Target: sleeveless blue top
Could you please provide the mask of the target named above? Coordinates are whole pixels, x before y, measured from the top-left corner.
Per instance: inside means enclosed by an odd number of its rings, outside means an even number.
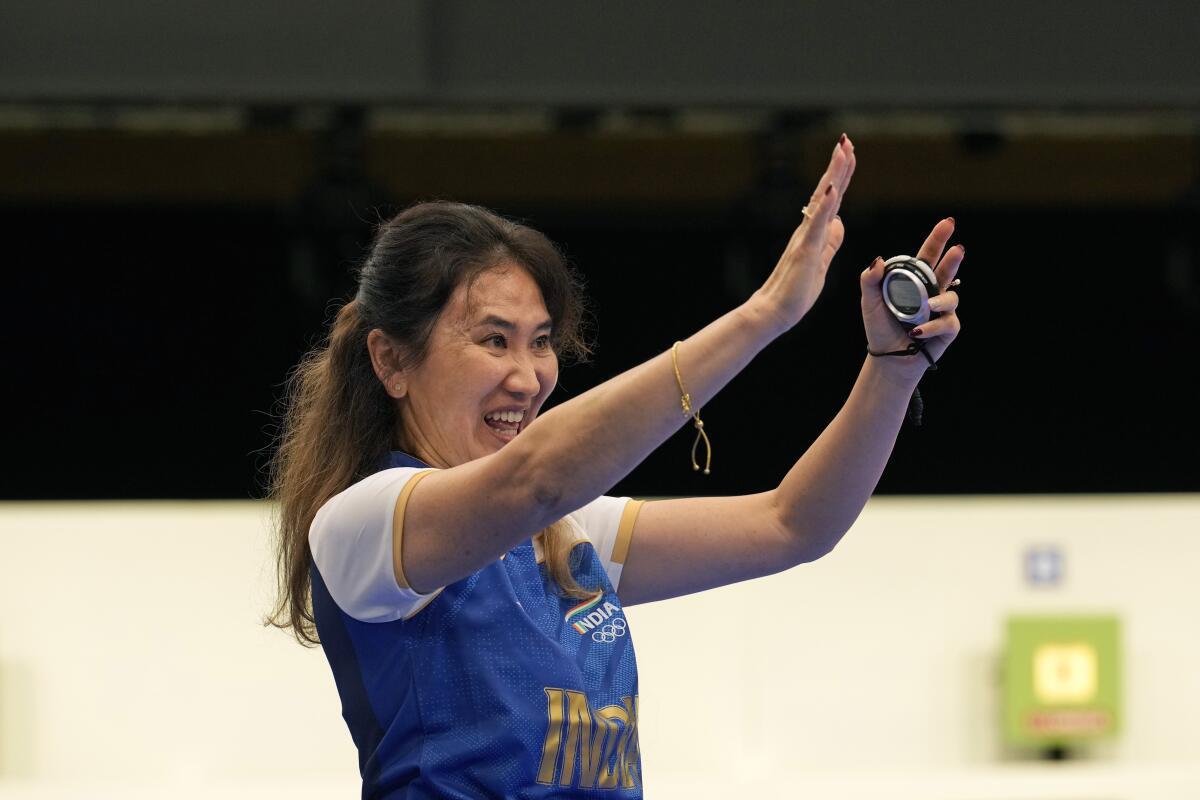
[[[333,599],[316,564],[312,563],[312,603],[317,629],[340,694],[344,716],[358,750],[364,798],[544,798],[557,797],[640,798],[642,781],[637,730],[638,707],[637,668],[628,624],[603,563],[590,541],[573,548],[573,573],[580,585],[595,592],[585,600],[561,596],[528,540],[497,561],[446,587],[410,618],[366,623],[346,614]],[[393,453],[385,468],[426,466],[407,454]]]

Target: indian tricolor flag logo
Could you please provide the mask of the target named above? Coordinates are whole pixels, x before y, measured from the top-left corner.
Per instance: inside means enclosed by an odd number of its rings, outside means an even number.
[[[578,605],[570,609],[564,616],[564,621],[568,623],[580,634],[585,634],[610,618],[620,608],[611,602],[605,602],[601,605],[605,592],[601,590]]]

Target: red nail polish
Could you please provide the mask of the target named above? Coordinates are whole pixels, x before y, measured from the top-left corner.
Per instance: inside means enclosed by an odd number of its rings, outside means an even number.
[[[839,145],[844,143],[846,139],[846,134],[843,132],[840,136],[838,141]]]
[[[918,337],[922,335],[922,328],[914,328],[910,333],[910,337],[914,338]]]
[[[833,188],[833,184],[831,182],[827,187],[824,193],[826,196],[831,192]]]

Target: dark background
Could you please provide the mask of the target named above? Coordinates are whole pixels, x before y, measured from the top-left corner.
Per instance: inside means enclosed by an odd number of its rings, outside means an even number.
[[[1200,341],[1200,72],[1191,46],[1200,16],[1194,3],[1153,4],[1134,22],[1115,4],[971,4],[929,4],[880,10],[869,4],[746,11],[733,4],[495,6],[466,2],[232,7],[128,3],[100,14],[78,3],[6,4],[0,22],[0,213],[8,314],[3,499],[260,497],[284,378],[352,289],[350,275],[377,221],[416,200],[443,197],[484,204],[536,226],[562,245],[587,280],[598,348],[593,362],[564,370],[558,401],[654,355],[747,297],[772,268],[840,131],[858,144],[859,169],[842,211],[849,235],[816,308],[703,410],[714,448],[714,475],[691,473],[687,427],[616,488],[640,495],[752,492],[773,485],[839,408],[864,357],[857,275],[872,257],[914,252],[935,221],[952,214],[967,254],[961,273],[963,334],[924,382],[925,426],[904,430],[879,490],[889,494],[1198,491],[1195,373]]]

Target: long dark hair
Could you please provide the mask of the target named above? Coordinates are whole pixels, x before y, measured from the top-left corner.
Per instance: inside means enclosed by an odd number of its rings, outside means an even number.
[[[270,496],[277,503],[276,540],[278,599],[266,623],[291,630],[302,644],[319,644],[311,606],[309,528],[318,510],[327,500],[378,469],[392,449],[404,445],[395,407],[374,372],[367,346],[368,333],[377,327],[403,345],[406,368],[424,360],[434,326],[457,286],[505,260],[525,268],[539,287],[552,321],[551,342],[558,357],[565,361],[585,358],[590,350],[582,332],[583,306],[581,282],[556,246],[540,232],[477,206],[446,202],[416,204],[380,225],[358,276],[358,294],[338,310],[326,339],[304,357],[287,381],[281,442],[271,464]],[[562,591],[573,596],[586,595],[571,575],[569,560],[572,539],[560,522],[542,532],[548,570]]]

